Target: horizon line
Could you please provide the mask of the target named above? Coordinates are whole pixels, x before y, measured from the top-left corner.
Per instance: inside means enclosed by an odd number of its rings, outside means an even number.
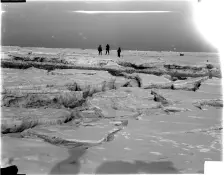
[[[185,53],[187,52],[192,53],[196,52],[201,53],[211,53],[220,54],[220,52],[216,49],[214,49],[218,51],[185,51],[177,50],[177,51],[165,49],[153,49],[151,48],[147,49],[135,48],[137,49],[131,48],[124,47],[124,49],[121,45],[122,50],[125,51],[138,51],[155,52],[185,52]],[[48,47],[44,46],[46,47],[40,46],[27,46],[11,45],[4,45],[0,44],[0,47],[12,47],[29,48],[42,48],[59,49],[73,49],[90,50],[96,50],[96,48],[94,47],[83,48],[81,47]],[[110,49],[113,50],[117,50],[115,49]]]
[[[82,10],[79,10],[75,11],[71,11],[77,13],[92,14],[109,14],[124,13],[128,14],[139,13],[171,13],[174,11],[88,11]]]
[[[162,2],[169,1],[199,1],[197,0],[56,0],[58,1],[54,0],[27,0],[27,2],[31,2],[35,1],[38,2],[42,1],[43,3],[43,1],[47,2],[45,1],[58,2],[70,2],[68,1],[73,2],[71,1],[76,2],[128,2],[132,1],[139,2],[139,1],[143,2],[158,1]]]

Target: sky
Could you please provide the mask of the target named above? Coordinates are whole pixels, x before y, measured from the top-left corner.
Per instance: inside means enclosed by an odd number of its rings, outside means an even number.
[[[130,50],[152,50],[156,51],[167,50],[187,52],[215,52],[217,51],[200,33],[196,27],[193,18],[192,1],[163,0],[145,1],[93,1],[37,1],[27,0],[27,3],[4,3],[2,6],[2,31],[1,45],[6,46],[39,47],[60,48],[71,48],[96,49],[100,43],[104,48],[107,43],[110,44],[112,49],[119,47]]]

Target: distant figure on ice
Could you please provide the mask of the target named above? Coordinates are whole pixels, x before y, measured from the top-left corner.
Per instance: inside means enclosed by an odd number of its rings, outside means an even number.
[[[120,46],[117,51],[118,57],[120,57],[121,50]]]
[[[102,48],[100,44],[98,48],[99,55],[102,55]]]
[[[106,46],[106,56],[108,54],[109,56],[109,53],[110,47],[108,43]]]

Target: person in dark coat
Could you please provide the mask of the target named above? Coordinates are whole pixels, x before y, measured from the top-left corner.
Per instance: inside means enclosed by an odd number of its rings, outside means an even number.
[[[100,44],[98,48],[99,55],[102,55],[102,46]]]
[[[108,43],[106,46],[106,56],[108,54],[109,56],[109,53],[110,47]]]
[[[120,57],[121,50],[120,46],[117,51],[118,57]]]

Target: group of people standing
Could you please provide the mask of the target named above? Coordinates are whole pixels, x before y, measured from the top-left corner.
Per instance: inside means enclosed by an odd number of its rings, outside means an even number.
[[[106,46],[106,54],[105,55],[109,54],[107,55],[109,55],[110,47],[108,43]],[[98,48],[99,55],[102,55],[102,47],[100,44]],[[121,50],[120,46],[117,50],[117,56],[120,57]]]

